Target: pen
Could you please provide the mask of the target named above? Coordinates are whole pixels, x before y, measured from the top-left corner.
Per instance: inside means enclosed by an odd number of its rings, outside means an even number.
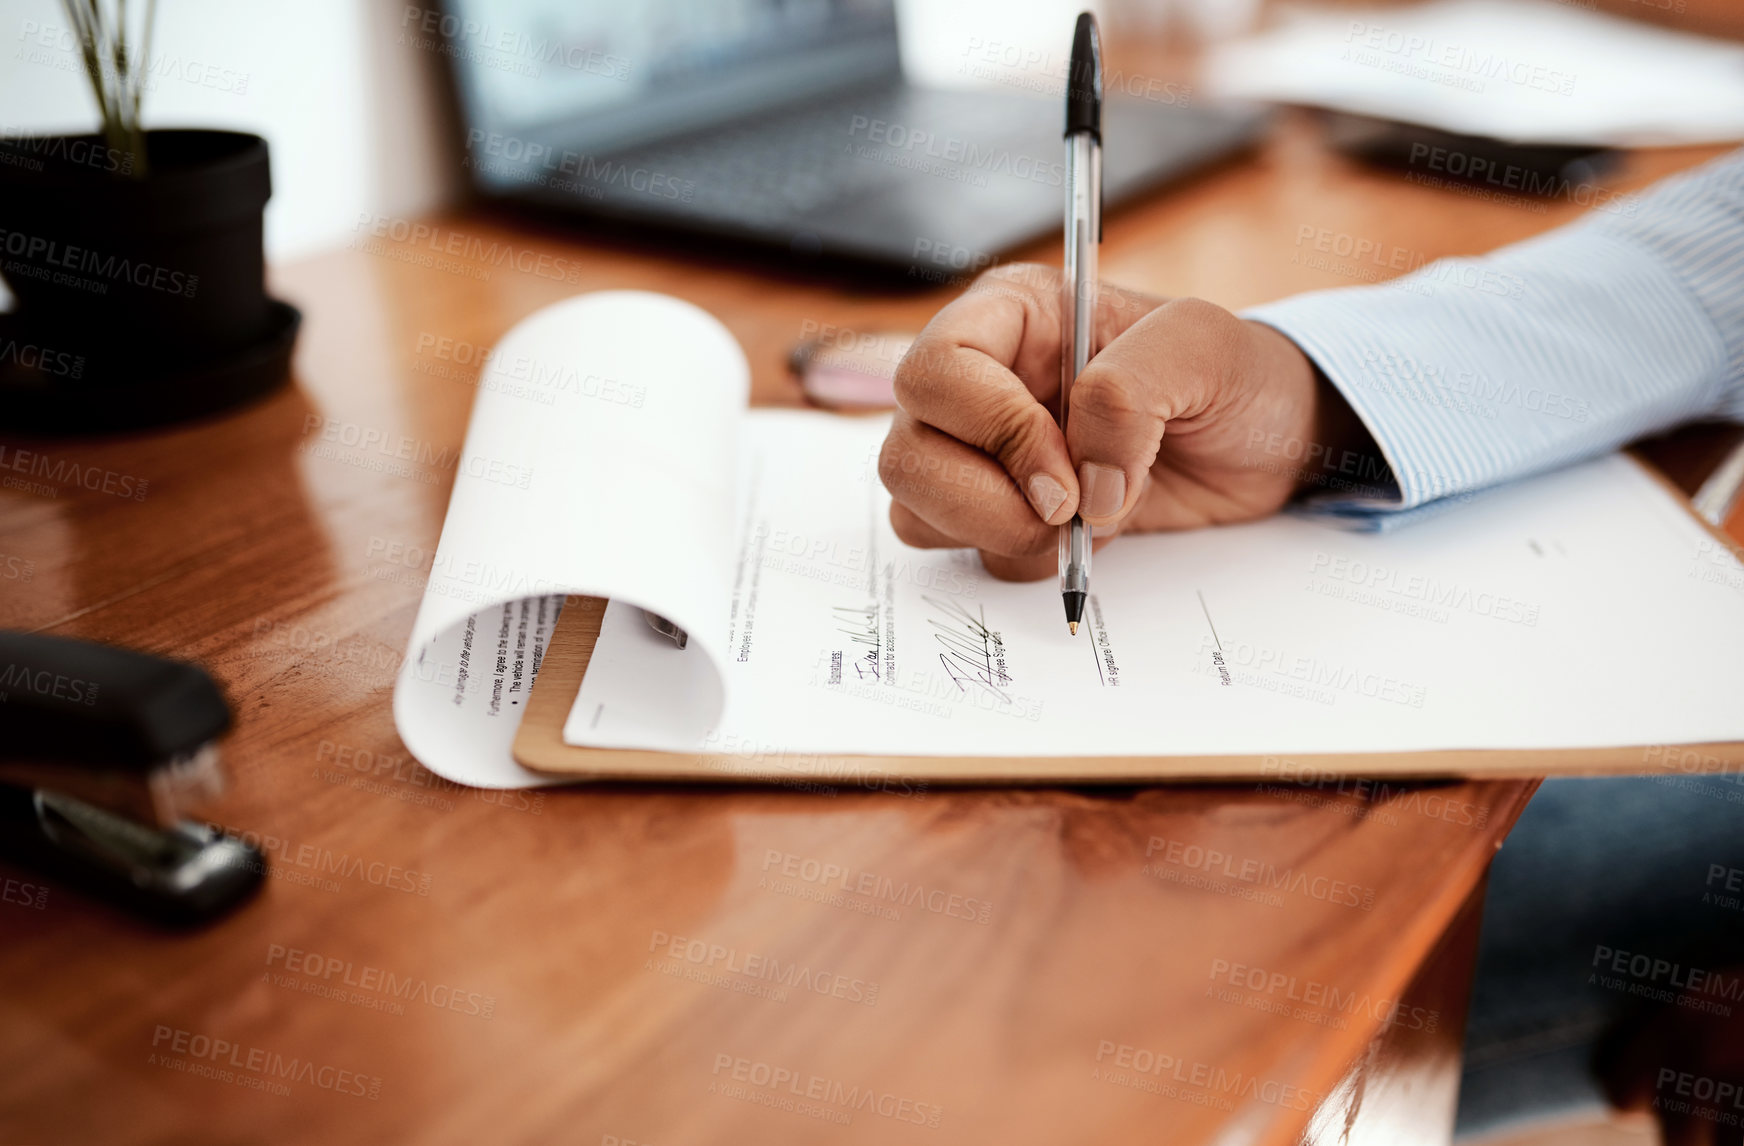
[[[1101,111],[1103,80],[1098,29],[1093,14],[1084,11],[1077,17],[1067,82],[1065,133],[1066,190],[1064,267],[1061,282],[1061,383],[1058,420],[1063,434],[1067,426],[1071,387],[1091,357],[1096,307],[1098,245],[1101,235]],[[1075,636],[1086,605],[1092,550],[1092,528],[1077,514],[1059,530],[1059,583],[1070,633]]]

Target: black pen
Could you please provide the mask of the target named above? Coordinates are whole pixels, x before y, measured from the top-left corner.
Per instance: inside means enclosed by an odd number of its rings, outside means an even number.
[[[1065,133],[1066,169],[1065,248],[1061,290],[1061,385],[1058,420],[1063,433],[1067,426],[1070,388],[1091,357],[1096,305],[1098,248],[1101,226],[1101,113],[1103,78],[1098,30],[1094,15],[1085,11],[1077,18],[1067,83]],[[1086,605],[1092,552],[1092,528],[1077,514],[1059,530],[1059,566],[1061,590],[1069,631],[1075,636]]]

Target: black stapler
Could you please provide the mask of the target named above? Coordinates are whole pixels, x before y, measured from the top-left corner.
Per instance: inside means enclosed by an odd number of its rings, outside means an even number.
[[[185,926],[211,921],[247,899],[263,882],[267,862],[258,849],[182,816],[186,808],[223,790],[216,740],[231,725],[230,709],[213,679],[198,666],[86,641],[0,631],[0,855],[160,923]]]

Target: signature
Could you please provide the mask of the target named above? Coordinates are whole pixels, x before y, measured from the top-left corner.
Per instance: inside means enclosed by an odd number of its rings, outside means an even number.
[[[848,635],[851,642],[865,647],[867,651],[854,662],[854,669],[860,679],[881,679],[882,641],[880,635],[880,608],[875,603],[865,607],[832,607],[837,630]]]
[[[968,692],[971,686],[984,690],[1004,704],[1012,700],[999,686],[1012,683],[1006,668],[1004,643],[999,633],[988,628],[985,623],[984,609],[978,607],[974,614],[957,603],[923,595],[922,599],[945,616],[930,616],[927,621],[935,630],[935,638],[944,649],[938,656],[947,674],[962,692]]]

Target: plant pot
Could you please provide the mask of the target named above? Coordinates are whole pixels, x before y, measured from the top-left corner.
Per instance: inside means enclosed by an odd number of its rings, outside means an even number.
[[[139,180],[117,170],[128,163],[96,136],[8,139],[0,151],[0,269],[17,301],[17,316],[37,329],[102,333],[139,349],[198,349],[220,353],[246,344],[260,335],[267,319],[262,236],[263,209],[270,193],[267,146],[257,135],[208,130],[162,130],[146,133],[151,176]]]
[[[208,414],[264,393],[286,380],[297,313],[265,294],[262,223],[270,188],[267,145],[255,134],[173,128],[145,133],[150,175],[140,180],[127,173],[132,161],[95,135],[0,139],[0,271],[15,299],[14,311],[0,320],[0,337],[17,352],[0,356],[0,428],[53,431],[126,428]]]

